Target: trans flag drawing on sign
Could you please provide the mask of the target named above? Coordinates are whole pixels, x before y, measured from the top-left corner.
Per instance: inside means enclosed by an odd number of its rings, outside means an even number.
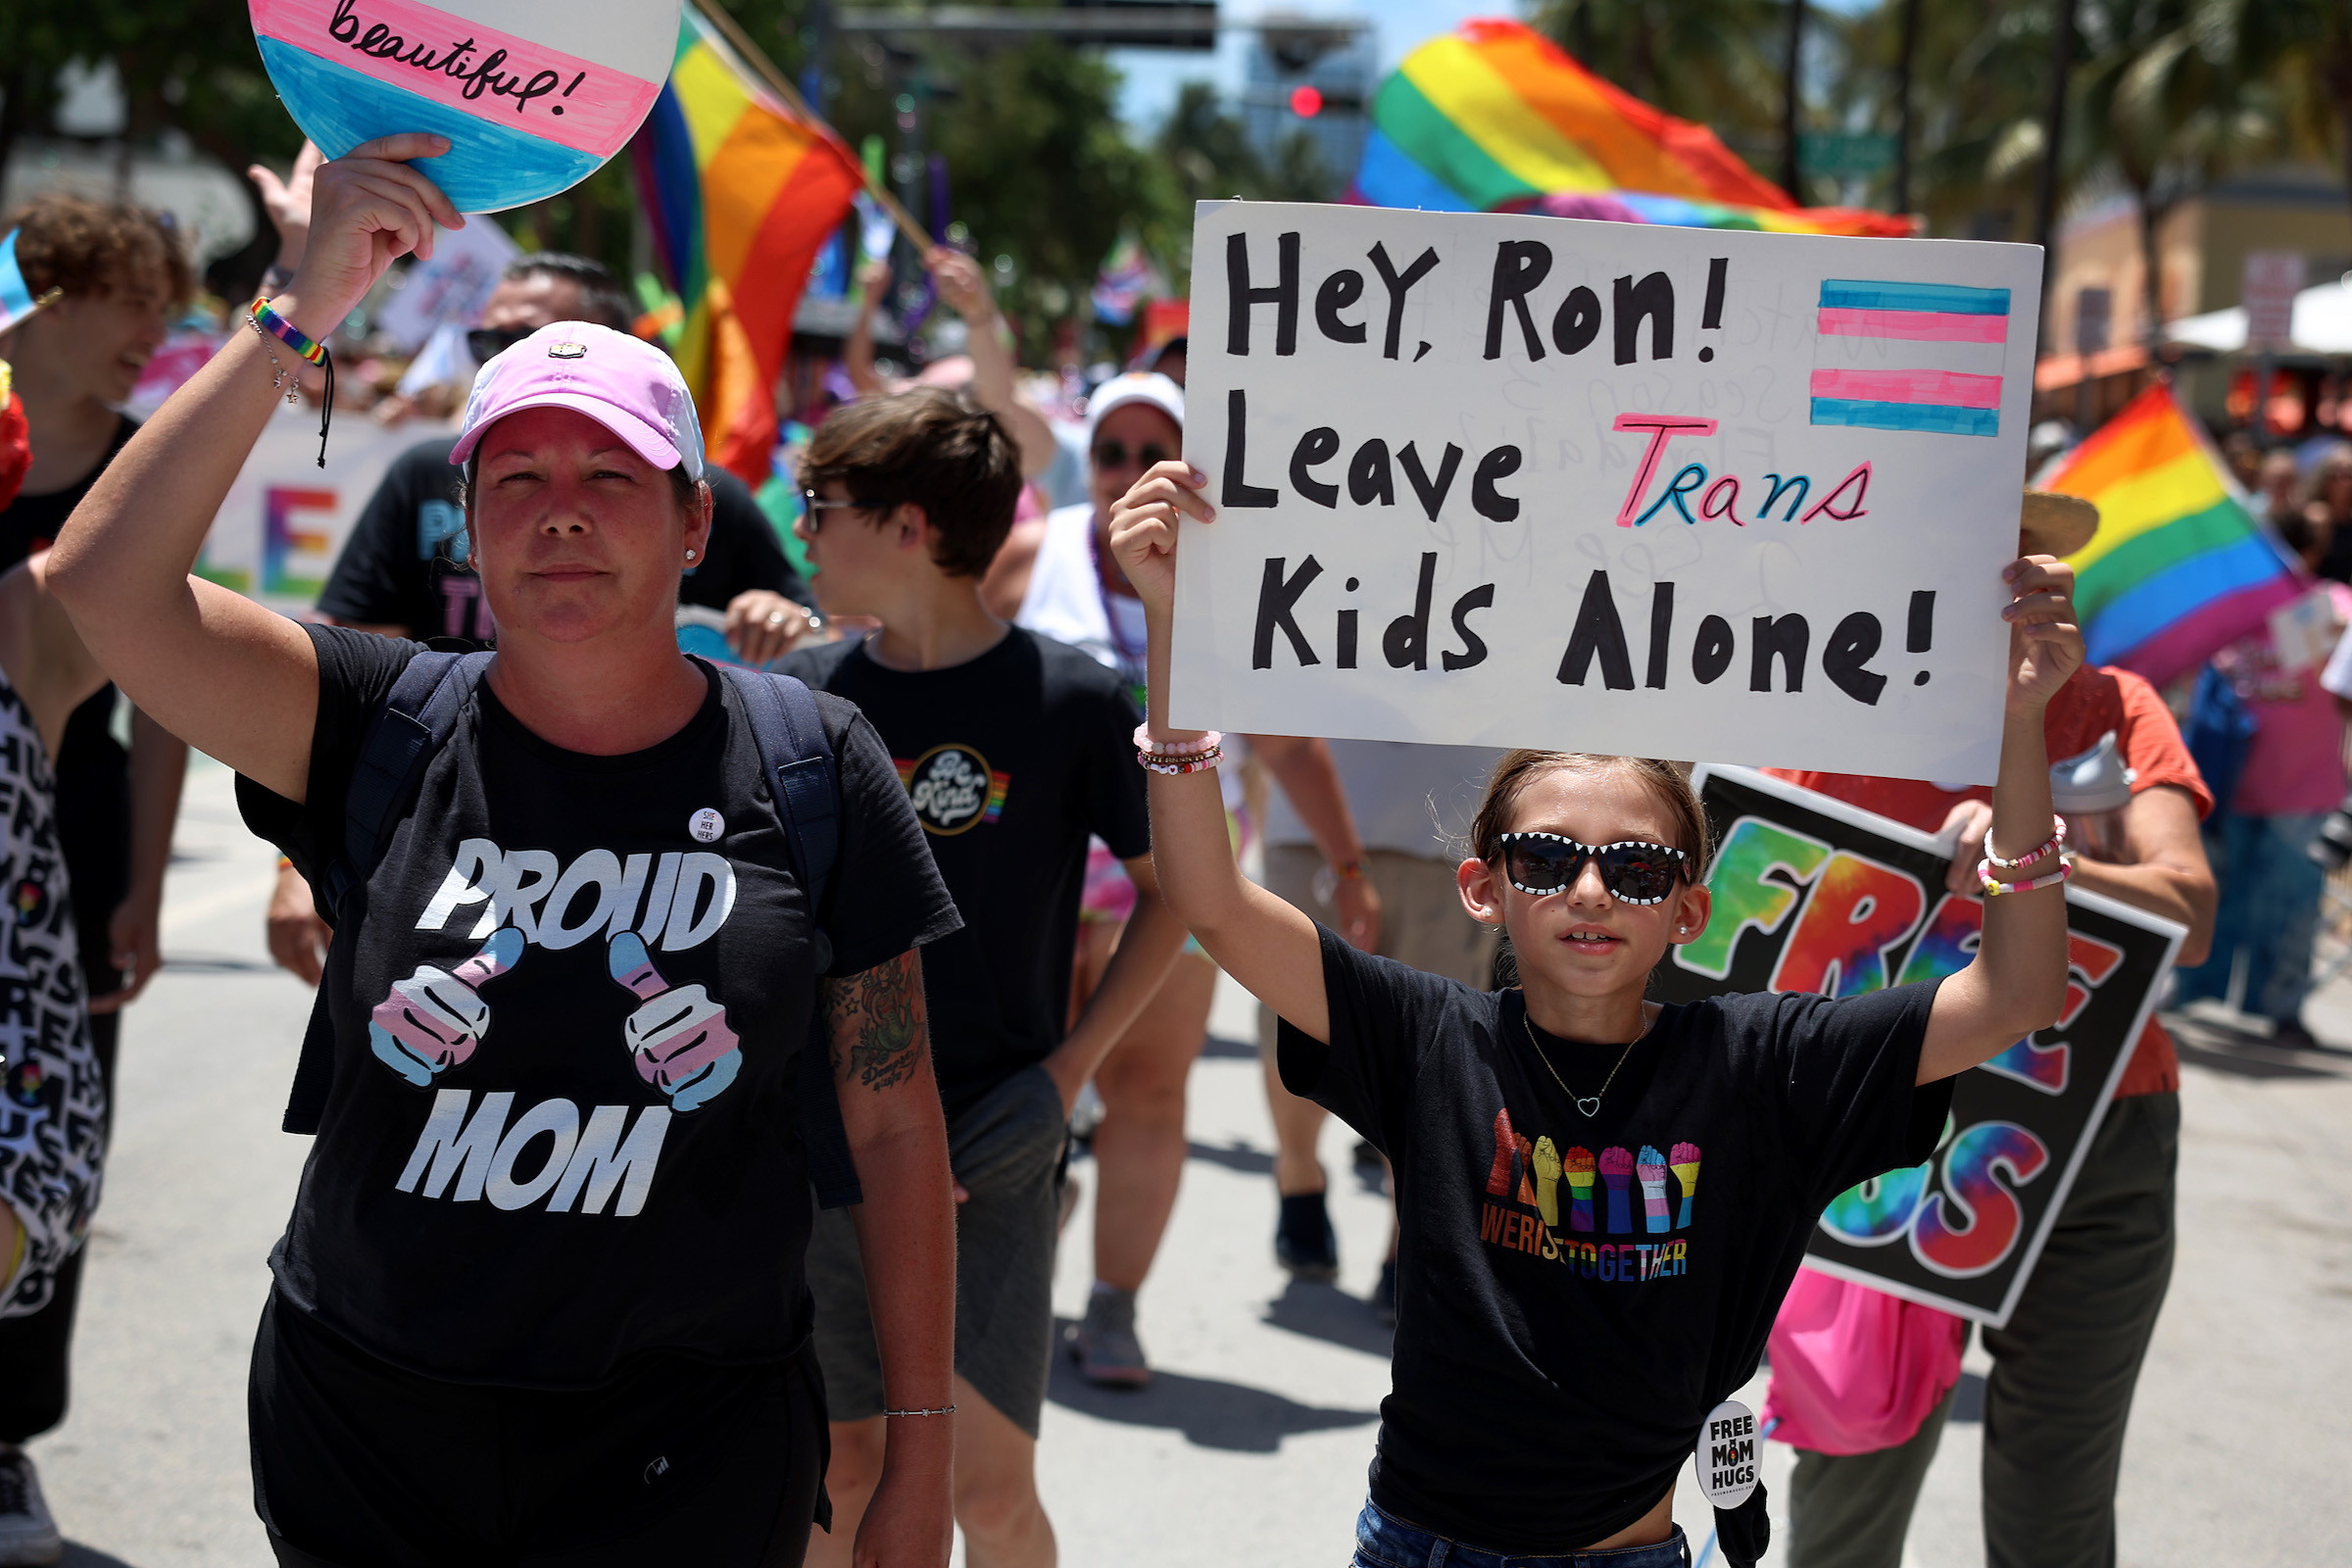
[[[1859,279],[1825,279],[1820,286],[1818,324],[1822,360],[1846,363],[1817,364],[1811,375],[1811,423],[1974,436],[1997,436],[2002,387],[1999,368],[2009,329],[2010,290],[2003,288]]]

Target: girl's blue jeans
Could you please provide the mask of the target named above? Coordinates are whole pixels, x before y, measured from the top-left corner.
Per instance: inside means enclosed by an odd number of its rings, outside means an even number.
[[[1388,1514],[1368,1499],[1357,1521],[1355,1568],[1689,1568],[1690,1560],[1688,1542],[1678,1525],[1667,1541],[1651,1544],[1559,1554],[1502,1554],[1440,1537]]]

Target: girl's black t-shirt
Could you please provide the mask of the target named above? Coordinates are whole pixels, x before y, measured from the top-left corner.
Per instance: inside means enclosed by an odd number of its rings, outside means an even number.
[[[433,1378],[532,1387],[580,1387],[604,1381],[629,1353],[660,1348],[733,1363],[789,1355],[809,1329],[804,1261],[812,1202],[797,1111],[799,1054],[808,1043],[814,997],[811,915],[735,693],[706,664],[707,700],[683,729],[649,749],[611,758],[566,752],[530,733],[481,684],[365,889],[365,914],[332,945],[321,999],[334,1034],[334,1079],[288,1228],[271,1259],[281,1299],[384,1360]],[[822,922],[834,945],[833,975],[855,975],[959,925],[887,753],[852,705],[816,696],[839,769],[841,847]],[[366,728],[418,644],[314,626],[321,690],[305,806],[239,779],[246,821],[314,879],[340,850],[345,795]]]
[[[1327,1048],[1284,1022],[1278,1043],[1283,1083],[1346,1120],[1393,1160],[1400,1233],[1393,1380],[1372,1470],[1372,1498],[1389,1512],[1462,1543],[1510,1553],[1570,1553],[1640,1520],[1687,1466],[1706,1413],[1751,1377],[1811,1228],[1830,1200],[1859,1181],[1929,1157],[1949,1108],[1949,1082],[1913,1087],[1935,985],[1902,986],[1845,1000],[1756,993],[1665,1007],[1588,1118],[1573,1102],[1601,1088],[1623,1048],[1563,1041],[1535,1031],[1553,1068],[1537,1058],[1520,992],[1488,993],[1357,952],[1320,931],[1332,1038]]]

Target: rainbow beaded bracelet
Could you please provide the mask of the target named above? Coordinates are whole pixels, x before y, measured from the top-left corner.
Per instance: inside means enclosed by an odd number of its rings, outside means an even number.
[[[291,348],[306,362],[321,367],[325,373],[320,431],[321,443],[317,466],[322,468],[334,404],[334,367],[330,353],[323,344],[309,337],[272,308],[270,299],[257,297],[249,309],[249,318],[257,331],[277,338]]]

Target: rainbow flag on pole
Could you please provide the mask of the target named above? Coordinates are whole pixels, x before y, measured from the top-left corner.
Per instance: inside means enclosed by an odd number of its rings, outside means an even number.
[[[1440,211],[1538,211],[1559,216],[1693,226],[1841,235],[1908,236],[1911,224],[1901,217],[1848,209],[1804,209],[1743,163],[1707,127],[1665,114],[1593,75],[1543,35],[1515,21],[1476,19],[1413,51],[1378,89],[1351,198],[1363,204]]]
[[[661,265],[685,310],[675,356],[695,399],[712,460],[756,485],[766,478],[779,424],[773,399],[803,288],[818,250],[844,220],[864,180],[855,155],[827,125],[801,114],[768,88],[693,3],[687,4],[671,74],[631,146],[635,172]]]
[[[2201,664],[2221,648],[2263,627],[2271,612],[2303,594],[2309,586],[2251,513],[2198,425],[2164,384],[2148,388],[2040,479],[2042,487],[2082,497],[2100,508],[2100,526],[2092,542],[2070,559],[2077,571],[2077,601],[2092,663],[2124,665],[2159,685]]]

